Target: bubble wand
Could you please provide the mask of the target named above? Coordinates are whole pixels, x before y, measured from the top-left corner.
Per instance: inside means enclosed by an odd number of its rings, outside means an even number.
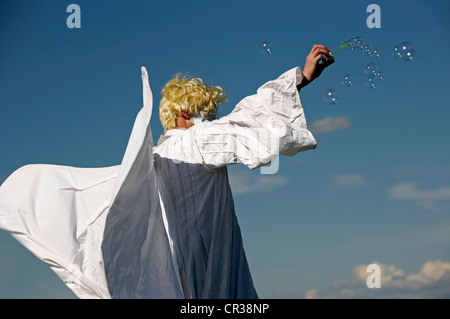
[[[338,48],[338,49],[331,53],[333,55],[338,51],[344,48],[346,48],[350,46],[351,45],[349,41],[345,40],[346,41],[343,41],[341,45]]]
[[[334,54],[338,51],[344,48],[350,47],[351,45],[352,44],[348,41],[347,40],[343,41],[341,45],[333,52],[330,51],[331,58],[330,59],[330,60],[334,60]],[[327,59],[328,61],[328,58]]]

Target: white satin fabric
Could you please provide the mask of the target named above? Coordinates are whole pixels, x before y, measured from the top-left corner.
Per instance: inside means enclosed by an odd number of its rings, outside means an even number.
[[[226,165],[240,162],[253,169],[266,165],[280,154],[289,156],[316,147],[316,141],[307,126],[297,87],[303,77],[300,68],[291,69],[275,80],[268,82],[258,89],[256,94],[243,99],[230,114],[218,120],[201,122],[186,130],[169,130],[154,147],[150,123],[153,106],[153,99],[146,69],[142,67],[143,107],[137,116],[121,165],[99,168],[80,168],[51,165],[27,165],[14,172],[0,187],[0,227],[10,232],[16,239],[53,269],[56,273],[79,298],[257,298],[245,254],[228,179]]]

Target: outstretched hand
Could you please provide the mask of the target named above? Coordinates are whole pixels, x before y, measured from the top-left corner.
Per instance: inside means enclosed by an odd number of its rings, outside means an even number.
[[[303,78],[302,83],[298,85],[298,89],[299,89],[307,85],[320,76],[323,70],[335,62],[334,58],[330,51],[326,46],[322,45],[315,44],[306,59],[305,66],[303,70]]]

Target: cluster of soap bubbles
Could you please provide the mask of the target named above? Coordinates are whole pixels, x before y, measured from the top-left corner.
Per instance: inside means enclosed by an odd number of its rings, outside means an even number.
[[[373,47],[372,43],[366,42],[361,36],[357,36],[343,42],[343,46],[353,51],[356,50],[360,50],[365,56],[369,56],[378,59],[381,57],[381,50]],[[395,46],[391,54],[395,57],[403,61],[408,61],[412,60],[415,56],[415,49],[413,44],[409,41],[405,41]],[[272,52],[272,43],[269,41],[263,41],[260,45],[260,52],[265,55],[270,55]]]
[[[380,71],[378,65],[374,63],[368,63],[364,68],[364,73],[366,76],[365,86],[372,89],[377,87],[379,82],[383,81],[384,80],[384,76],[383,72]],[[354,82],[353,77],[351,74],[345,74],[342,79],[341,81],[342,85],[346,87],[350,87],[353,86]]]
[[[363,38],[358,36],[343,42],[342,46],[338,50],[345,47],[353,51],[355,50],[359,50],[366,56],[372,57],[378,60],[381,56],[381,52],[378,48],[373,48],[372,44],[365,42]],[[380,82],[384,80],[384,75],[379,69],[378,65],[375,63],[367,63],[364,68],[364,73],[366,76],[365,86],[371,89],[376,88]],[[325,91],[324,98],[325,102],[329,104],[335,104],[339,101],[339,96],[336,90],[330,88]],[[350,74],[345,74],[341,80],[341,84],[346,87],[352,87],[354,84],[354,77]]]
[[[360,50],[365,56],[369,56],[378,59],[381,57],[381,52],[378,48],[374,48],[372,44],[367,42],[360,36],[355,36],[357,37],[352,38],[349,40],[345,41],[347,45],[345,46],[350,50],[354,51],[356,50]]]
[[[392,56],[406,62],[412,60],[415,56],[415,50],[414,46],[411,42],[407,41],[405,41],[394,47],[393,51],[392,52]]]
[[[372,57],[378,60],[381,56],[381,52],[378,48],[374,48],[372,44],[365,41],[361,36],[357,36],[343,42],[341,46],[335,52],[343,48],[347,48],[352,51],[359,50],[366,56]],[[377,64],[373,63],[368,63],[364,68],[364,72],[366,76],[365,86],[371,89],[376,88],[380,82],[384,80],[384,74],[379,69]],[[392,56],[403,61],[409,61],[415,58],[415,49],[413,43],[406,41],[395,46],[392,52]],[[324,100],[330,104],[335,104],[339,101],[339,96],[336,90],[330,88],[325,91]],[[262,54],[267,55],[272,54],[272,43],[269,41],[263,41],[260,45],[259,49]],[[353,76],[350,74],[345,74],[341,81],[342,85],[346,87],[351,87],[354,83]]]
[[[365,86],[372,89],[377,87],[379,82],[383,81],[384,80],[384,76],[383,72],[380,71],[378,65],[374,63],[370,63],[365,66],[364,71],[364,72],[366,76]],[[341,81],[342,85],[346,87],[350,87],[353,86],[354,82],[353,77],[351,74],[345,74],[342,79]],[[328,94],[327,92],[326,95]]]

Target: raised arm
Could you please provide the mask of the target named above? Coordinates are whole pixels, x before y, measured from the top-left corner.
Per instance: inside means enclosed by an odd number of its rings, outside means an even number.
[[[240,101],[230,114],[219,119],[210,122],[206,121],[195,125],[171,138],[161,145],[161,154],[174,159],[195,163],[202,163],[210,168],[216,168],[235,163],[242,163],[252,169],[268,164],[279,155],[291,156],[302,151],[316,148],[316,141],[312,133],[308,130],[304,111],[300,100],[299,89],[307,85],[320,75],[325,68],[334,63],[325,57],[331,58],[329,51],[325,46],[315,45],[308,56],[303,73],[299,66],[284,73],[276,79],[265,83],[257,90],[256,94],[247,97]]]
[[[218,167],[235,163],[242,163],[252,169],[268,164],[279,155],[286,155],[290,156],[302,151],[315,148],[316,142],[312,134],[307,128],[305,116],[297,87],[303,81],[303,75],[300,68],[296,67],[284,73],[276,79],[265,83],[258,89],[256,94],[247,97],[240,101],[230,114],[212,122],[204,122],[199,125],[195,125],[189,130],[195,137],[195,142],[202,157],[203,163],[213,167]]]

